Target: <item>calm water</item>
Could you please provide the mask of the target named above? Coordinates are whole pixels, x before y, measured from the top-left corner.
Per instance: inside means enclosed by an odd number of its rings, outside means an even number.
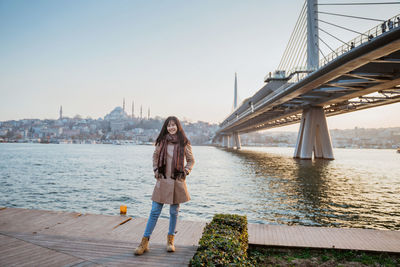
[[[186,180],[192,200],[181,205],[180,219],[193,220],[210,220],[215,213],[231,213],[246,214],[249,222],[344,227],[356,227],[400,230],[400,155],[393,150],[353,149],[334,149],[336,161],[305,161],[292,159],[293,148],[244,148],[240,151],[232,151],[211,147],[195,147],[193,149],[196,161],[194,171]],[[152,174],[152,155],[154,147],[147,146],[19,144],[0,144],[0,206],[53,210],[73,211],[85,213],[119,214],[119,206],[125,203],[128,207],[128,215],[135,217],[148,217],[151,204],[150,199],[155,181]],[[162,211],[162,217],[168,218],[168,206]]]

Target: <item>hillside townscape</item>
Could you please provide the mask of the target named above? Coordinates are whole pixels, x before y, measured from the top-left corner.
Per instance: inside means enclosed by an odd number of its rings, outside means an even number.
[[[165,118],[156,117],[152,118],[148,117],[144,118],[129,116],[121,107],[117,107],[103,118],[94,119],[90,118],[83,118],[78,115],[72,118],[63,117],[60,111],[60,118],[56,120],[25,119],[16,121],[15,120],[0,122],[0,142],[39,143],[70,143],[79,144],[83,143],[88,144],[145,144],[155,142]],[[209,143],[219,125],[205,122],[197,122],[193,123],[185,121],[181,121],[188,137],[194,145],[201,145]]]
[[[94,119],[90,118],[83,118],[78,115],[72,118],[63,117],[61,111],[59,119],[55,120],[45,119],[46,120],[32,119],[15,120],[0,122],[0,142],[39,143],[110,144],[147,144],[154,143],[165,119],[160,117],[150,118],[136,117],[128,115],[122,107],[117,107],[103,118]],[[339,148],[396,148],[400,146],[400,127],[369,129],[355,127],[354,129],[334,129],[330,130],[333,146]],[[255,132],[241,135],[241,142],[243,146],[271,146],[294,147],[297,139],[297,132],[282,132],[270,130],[261,132]],[[200,121],[194,122],[182,121],[182,125],[188,137],[194,145],[210,145],[219,125]]]

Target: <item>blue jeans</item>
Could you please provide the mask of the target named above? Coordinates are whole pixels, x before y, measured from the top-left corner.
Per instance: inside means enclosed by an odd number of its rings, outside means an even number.
[[[152,207],[149,218],[147,222],[146,228],[143,236],[146,237],[150,237],[154,229],[162,209],[164,204],[153,201],[152,203]],[[170,207],[169,231],[168,234],[170,235],[174,235],[175,233],[176,226],[179,208],[179,204],[171,204]]]

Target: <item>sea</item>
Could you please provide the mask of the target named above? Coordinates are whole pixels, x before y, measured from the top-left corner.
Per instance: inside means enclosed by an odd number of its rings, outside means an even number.
[[[196,163],[191,174],[187,177],[186,181],[191,200],[180,205],[179,220],[210,221],[215,213],[228,213],[246,215],[249,223],[380,229],[400,230],[400,155],[396,150],[380,149],[334,149],[335,160],[301,160],[293,158],[294,148],[282,147],[244,147],[240,150],[227,149],[211,146],[192,146]],[[151,196],[156,181],[152,169],[152,157],[154,146],[146,145],[61,144],[0,143],[0,206],[22,208],[99,214],[118,215],[121,205],[127,205],[127,216],[147,218],[151,208]],[[169,205],[164,206],[161,217],[169,218]]]

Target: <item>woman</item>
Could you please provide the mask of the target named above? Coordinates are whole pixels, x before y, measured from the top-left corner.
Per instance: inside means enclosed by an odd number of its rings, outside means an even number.
[[[150,236],[153,231],[164,204],[170,204],[170,208],[169,231],[167,237],[167,252],[175,252],[174,242],[174,238],[179,208],[179,204],[189,201],[190,197],[186,185],[185,178],[192,170],[194,163],[194,159],[190,143],[186,136],[178,119],[173,116],[169,116],[165,121],[156,142],[156,147],[153,156],[153,168],[155,176],[157,180],[152,196],[152,208],[141,243],[135,251],[135,255],[141,255],[149,250],[149,240]],[[186,165],[183,164],[186,157]]]

